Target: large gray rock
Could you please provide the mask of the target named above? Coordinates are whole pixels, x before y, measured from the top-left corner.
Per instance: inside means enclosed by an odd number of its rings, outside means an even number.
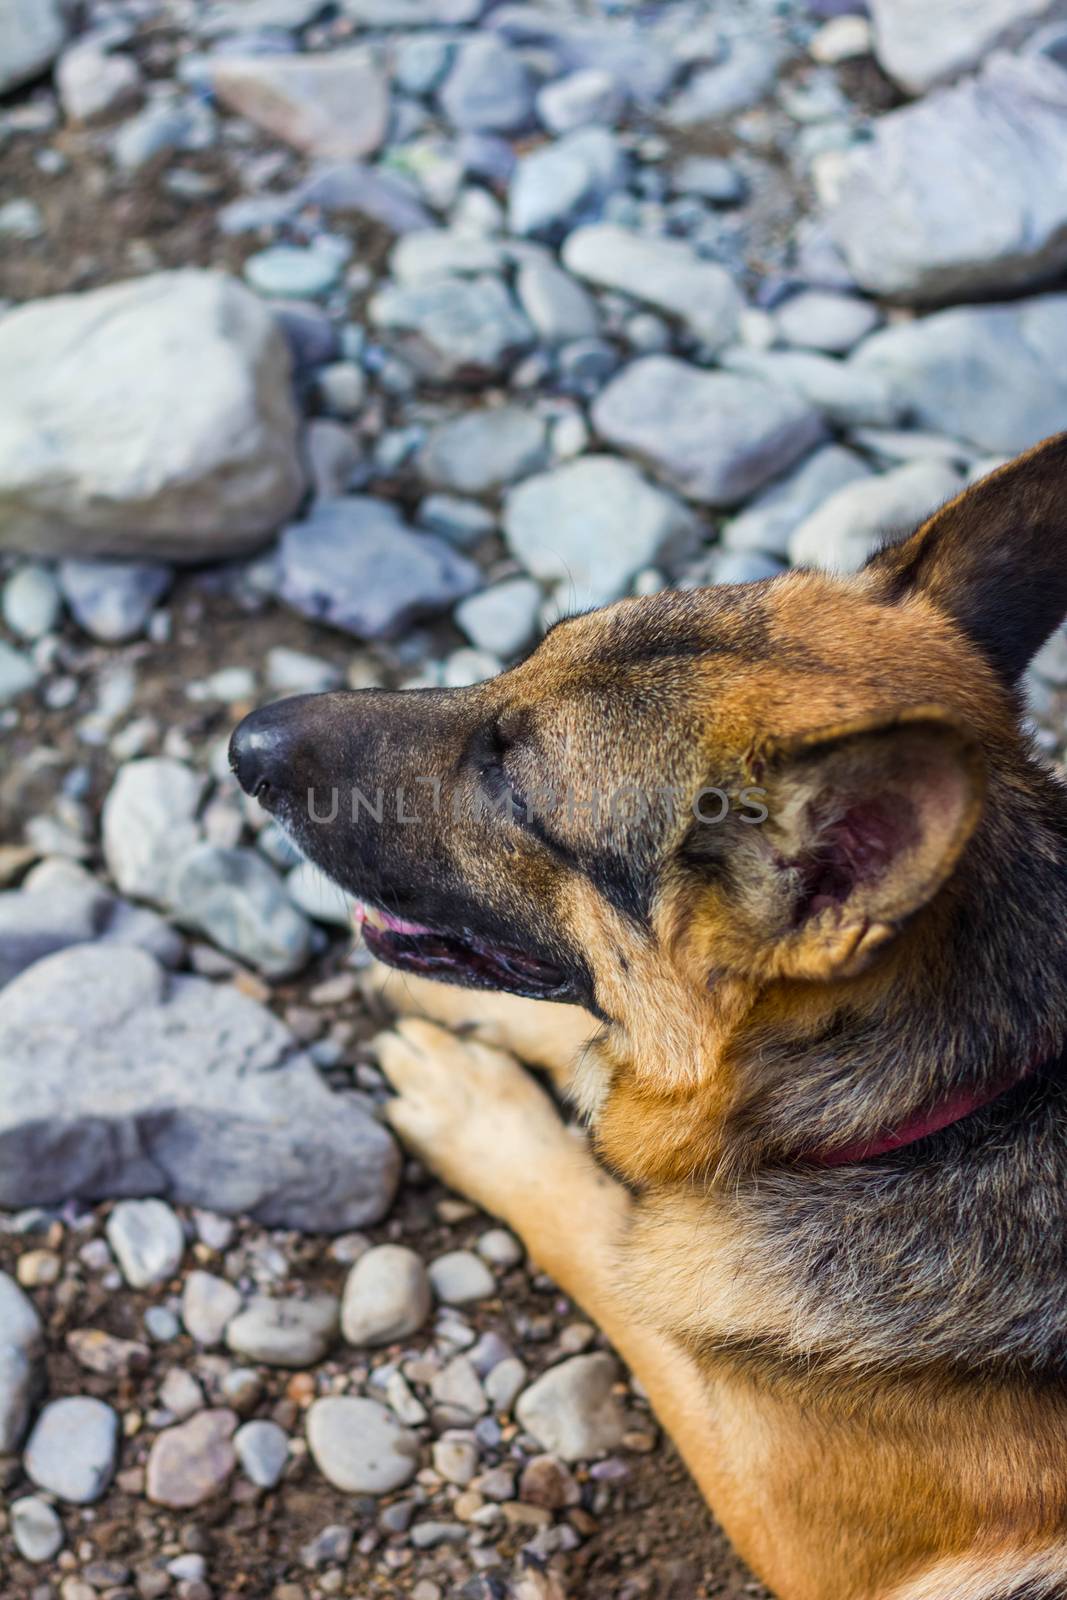
[[[432,486],[465,495],[479,495],[538,470],[546,461],[546,428],[542,419],[527,409],[507,406],[470,412],[441,424],[431,431],[416,460],[420,476]]]
[[[206,843],[194,847],[177,861],[168,882],[167,899],[179,923],[210,938],[216,945],[273,979],[283,979],[301,971],[311,955],[311,925],[291,900],[283,880],[260,854],[250,849],[222,847]]]
[[[68,1396],[50,1402],[42,1411],[36,1422],[27,1444],[24,1459],[26,1473],[36,1486],[62,1500],[76,1504],[91,1504],[103,1495],[111,1482],[117,1462],[119,1445],[119,1419],[113,1408],[99,1399],[83,1396]]]
[[[740,294],[726,269],[699,256],[688,243],[677,239],[649,238],[613,224],[601,223],[575,230],[565,242],[562,259],[567,269],[597,286],[621,291],[680,319],[701,342],[712,349],[719,350],[735,337],[743,304]]]
[[[909,532],[962,487],[962,476],[943,461],[915,461],[881,475],[860,479],[840,488],[798,525],[790,540],[789,553],[794,564],[848,573],[858,570],[875,550],[888,539]]]
[[[29,1421],[31,1408],[43,1380],[43,1331],[36,1308],[12,1277],[0,1271],[0,1454],[11,1454],[20,1446]]]
[[[401,1163],[392,1139],[352,1098],[331,1093],[285,1027],[264,1008],[235,989],[190,976],[171,976],[142,951],[85,945],[46,958],[3,989],[0,1000],[0,1208],[55,1204],[69,1198],[154,1194],[228,1213],[247,1213],[266,1225],[333,1232],[380,1220],[392,1200]]]
[[[1067,426],[1067,295],[1048,295],[1001,306],[960,307],[879,332],[866,341],[851,359],[858,366],[890,376],[900,398],[920,426],[967,441],[992,454],[1014,454]]]
[[[136,946],[146,949],[166,966],[178,965],[184,950],[183,940],[158,914],[119,899],[76,863],[55,859],[42,863],[29,874],[20,889],[0,893],[0,987],[38,960],[70,945],[96,941]]]
[[[510,551],[533,576],[558,583],[569,606],[584,607],[601,605],[624,595],[638,570],[660,560],[673,561],[691,553],[700,539],[694,516],[672,495],[649,483],[632,463],[607,456],[588,456],[524,481],[509,494],[506,505],[505,534]]]
[[[674,358],[650,355],[629,365],[602,393],[593,406],[593,421],[600,436],[617,447],[638,453],[664,478],[689,497],[699,502],[727,506],[741,501],[789,467],[822,439],[823,425],[816,409],[796,391],[775,388],[752,377],[702,370]]]
[[[104,802],[102,813],[103,854],[112,877],[122,893],[163,904],[168,901],[171,875],[177,861],[202,840],[202,832],[197,817],[204,788],[204,778],[183,763],[168,757],[148,757],[126,763],[119,771]]]
[[[61,0],[0,0],[0,94],[40,75],[57,56],[67,37],[67,20]]]
[[[0,547],[44,554],[139,556],[191,561],[245,552],[261,544],[293,512],[304,487],[287,346],[271,315],[253,294],[222,274],[189,270],[155,275],[84,293],[34,301],[0,318]]]
[[[846,159],[837,197],[827,216],[830,230],[858,284],[874,293],[906,299],[943,300],[1012,289],[1046,279],[1067,265],[1067,189],[1059,179],[1067,159],[1067,73],[1045,56],[1013,57],[1001,54],[992,57],[980,75],[878,119],[871,142],[856,147]]]
[[[515,1413],[523,1428],[537,1439],[544,1449],[564,1461],[577,1461],[603,1455],[619,1447],[627,1427],[626,1412],[613,1391],[620,1374],[617,1361],[604,1352],[576,1356],[550,1368],[519,1397]]]
[[[501,282],[493,276],[465,278],[448,277],[407,285],[386,285],[369,302],[370,319],[379,329],[397,334],[403,352],[426,376],[439,381],[480,381],[503,372],[536,341],[533,328]]]
[[[212,62],[209,78],[218,100],[304,154],[331,160],[356,160],[376,150],[384,139],[389,120],[389,93],[387,83],[367,49],[355,48],[326,54],[223,56]]]
[[[438,613],[473,591],[481,582],[480,570],[438,536],[411,531],[398,510],[389,503],[362,495],[315,503],[307,519],[287,529],[279,549],[279,592],[284,600],[307,616],[367,639],[394,638],[419,617]]]
[[[870,0],[876,56],[887,74],[910,93],[918,94],[977,65],[984,55],[994,47],[1012,42],[1047,13],[1060,11],[1059,0],[940,0],[933,5],[927,0]]]

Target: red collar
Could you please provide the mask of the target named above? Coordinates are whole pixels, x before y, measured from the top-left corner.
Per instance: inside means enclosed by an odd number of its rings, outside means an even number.
[[[956,1091],[929,1109],[913,1115],[894,1130],[867,1140],[860,1140],[845,1146],[813,1152],[808,1159],[822,1167],[836,1167],[857,1163],[903,1149],[956,1123],[1002,1096],[1032,1075],[1047,1058],[1042,1056],[989,1088]]]

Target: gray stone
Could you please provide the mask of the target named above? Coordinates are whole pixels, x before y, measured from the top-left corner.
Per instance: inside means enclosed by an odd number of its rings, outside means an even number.
[[[505,253],[501,243],[478,234],[472,234],[448,228],[430,228],[411,231],[398,241],[390,255],[390,268],[397,281],[404,284],[421,283],[433,278],[454,276],[467,277],[501,271],[505,261]]]
[[[383,331],[399,334],[401,351],[427,378],[443,381],[479,380],[504,373],[535,341],[534,331],[503,284],[495,277],[481,276],[468,279],[444,278],[411,285],[387,285],[371,298],[369,309],[370,321]]]
[[[443,664],[441,671],[441,685],[446,688],[462,688],[494,678],[503,670],[503,663],[495,656],[480,650],[462,648],[451,653]]]
[[[1044,682],[1059,687],[1067,686],[1067,633],[1061,627],[1049,639],[1032,661],[1030,669]]]
[[[105,643],[127,642],[142,632],[154,607],[170,586],[173,575],[171,567],[156,563],[67,559],[59,564],[58,577],[64,598],[75,620],[94,638]]]
[[[478,1470],[480,1453],[477,1441],[470,1432],[458,1430],[447,1430],[433,1443],[432,1456],[434,1470],[447,1482],[463,1487],[468,1486]]]
[[[903,408],[891,382],[879,372],[863,369],[831,357],[800,351],[762,351],[734,348],[722,355],[723,365],[734,371],[761,379],[773,387],[794,390],[820,411],[829,423],[842,428],[868,425],[889,426],[902,420]]]
[[[247,282],[257,293],[270,297],[302,299],[313,299],[327,294],[339,280],[343,264],[337,256],[324,250],[279,244],[256,253],[246,259],[243,270]]]
[[[284,646],[275,646],[268,652],[266,660],[266,680],[269,687],[279,694],[315,693],[338,687],[343,676],[339,668],[326,659]]]
[[[482,580],[479,569],[434,535],[414,533],[393,504],[362,496],[315,503],[307,519],[286,529],[279,549],[279,593],[286,602],[313,619],[368,639],[394,638],[420,617],[439,613],[474,590]]]
[[[275,1487],[281,1479],[287,1463],[289,1451],[289,1437],[278,1424],[269,1420],[254,1420],[243,1425],[234,1436],[234,1445],[241,1468],[248,1479],[258,1487],[269,1490]]]
[[[617,121],[623,109],[624,99],[617,83],[610,73],[594,67],[574,71],[544,86],[538,93],[536,103],[539,119],[550,132],[562,134],[583,126],[596,125],[610,127]]]
[[[853,451],[837,444],[827,444],[782,479],[771,485],[725,526],[722,537],[727,548],[739,552],[761,552],[780,557],[787,556],[791,536],[800,523],[837,490],[852,482],[870,476],[871,469],[863,459]]]
[[[305,206],[319,207],[328,214],[336,211],[360,213],[398,234],[432,227],[432,215],[420,204],[416,189],[400,175],[362,163],[355,162],[339,165],[324,166],[315,170],[293,195],[293,211]]]
[[[36,1308],[12,1277],[0,1271],[0,1454],[10,1454],[16,1451],[21,1443],[29,1421],[31,1408],[43,1381],[43,1330]]]
[[[962,487],[962,476],[944,463],[931,461],[906,464],[885,474],[856,481],[836,491],[798,526],[790,539],[790,557],[795,565],[818,567],[845,573],[856,571],[888,537],[909,532]]]
[[[35,202],[25,197],[18,197],[0,205],[0,237],[28,242],[41,238],[46,233],[43,214]]]
[[[978,76],[876,120],[873,139],[847,156],[835,199],[828,212],[828,224],[858,284],[873,293],[907,299],[944,300],[1014,289],[1046,279],[1067,265],[1067,194],[1056,179],[1067,160],[1067,73],[1046,57],[995,55]],[[990,193],[1004,198],[990,205]]]
[[[916,95],[977,65],[990,49],[1016,40],[1027,27],[1033,27],[1041,17],[1056,8],[1056,0],[941,0],[933,7],[922,0],[871,0],[875,53],[885,72],[906,90]]]
[[[961,307],[880,331],[869,338],[849,360],[863,369],[888,375],[916,424],[969,442],[990,453],[1012,455],[1061,429],[1067,416],[1067,295],[1049,295],[1002,306]]]
[[[221,948],[274,980],[289,977],[304,969],[312,950],[311,927],[293,903],[282,879],[257,851],[241,848],[227,848],[204,843],[179,857],[167,882],[167,901],[179,922],[209,938]]]
[[[437,1257],[429,1265],[429,1279],[437,1299],[448,1305],[465,1305],[492,1296],[496,1291],[495,1280],[483,1261],[470,1250],[454,1250]]]
[[[0,94],[36,77],[48,67],[58,54],[66,39],[68,26],[65,10],[59,0],[4,0],[0,7]]]
[[[743,302],[727,270],[698,256],[690,245],[681,240],[648,238],[614,224],[601,223],[574,231],[567,239],[563,251],[563,264],[572,272],[600,287],[621,291],[680,319],[689,331],[710,349],[719,350],[735,338]]]
[[[383,1495],[401,1487],[412,1480],[419,1465],[419,1439],[400,1424],[384,1406],[372,1400],[347,1396],[328,1397],[314,1401],[309,1409],[307,1420],[308,1445],[315,1463],[330,1483],[345,1493]]]
[[[141,1200],[123,1200],[112,1210],[107,1223],[107,1237],[126,1282],[136,1288],[149,1288],[165,1283],[177,1273],[184,1253],[185,1243],[181,1222],[171,1207],[161,1200],[149,1198]]]
[[[830,354],[846,354],[878,325],[880,317],[877,307],[859,298],[827,291],[807,290],[790,297],[774,314],[775,325],[780,338],[788,345]]]
[[[553,347],[574,340],[594,337],[599,333],[600,320],[595,304],[583,286],[551,261],[536,259],[525,262],[520,269],[516,285],[519,302],[543,343]]]
[[[225,1336],[228,1349],[248,1360],[270,1366],[291,1369],[302,1369],[313,1365],[324,1357],[336,1340],[338,1332],[338,1300],[334,1295],[322,1294],[308,1299],[256,1297],[228,1323]]]
[[[117,1461],[119,1440],[119,1420],[115,1411],[101,1400],[83,1396],[71,1396],[51,1401],[42,1410],[28,1440],[23,1460],[25,1471],[36,1487],[68,1503],[91,1504],[105,1493],[112,1479]]]
[[[464,131],[488,131],[509,132],[521,128],[530,121],[533,108],[533,86],[521,57],[492,35],[473,35],[459,44],[453,66],[439,94],[441,108],[453,126]]]
[[[676,193],[696,196],[719,205],[734,205],[743,202],[747,192],[747,186],[743,175],[733,163],[721,157],[689,155],[682,159],[672,172],[672,187]]]
[[[481,495],[540,469],[546,462],[546,428],[543,420],[532,412],[511,405],[465,413],[432,429],[415,462],[422,480],[435,487],[465,495]]]
[[[171,874],[177,861],[201,841],[201,830],[197,818],[205,779],[179,760],[150,757],[127,763],[119,771],[103,805],[101,823],[104,856],[112,878],[123,893],[164,904],[167,900]]]
[[[56,70],[56,86],[65,115],[73,121],[87,123],[102,119],[137,103],[141,93],[142,78],[136,62],[129,56],[106,53],[90,44],[76,46],[63,53]]]
[[[29,562],[21,566],[7,579],[0,597],[0,611],[7,626],[19,637],[32,641],[43,637],[52,631],[59,621],[62,599],[56,579],[50,569],[38,563]]]
[[[476,648],[505,659],[515,656],[533,641],[537,631],[540,609],[544,598],[540,586],[531,579],[517,577],[502,581],[465,600],[456,609],[454,619]]]
[[[355,1346],[377,1346],[403,1340],[418,1332],[430,1315],[432,1299],[429,1279],[423,1262],[415,1252],[403,1246],[386,1244],[368,1250],[352,1268],[346,1281],[341,1307],[341,1325],[344,1338]]]
[[[187,1331],[196,1342],[206,1347],[212,1347],[222,1342],[226,1327],[241,1308],[242,1298],[235,1286],[224,1279],[200,1270],[193,1270],[184,1281],[182,1296],[182,1321]]]
[[[398,42],[393,59],[393,81],[395,86],[405,94],[420,97],[428,95],[438,88],[452,62],[454,54],[454,41],[446,36],[433,33],[415,33],[403,38]]]
[[[165,1429],[157,1435],[149,1452],[146,1469],[145,1492],[149,1501],[173,1509],[188,1509],[204,1503],[222,1490],[237,1465],[233,1437],[238,1421],[236,1414],[225,1407],[200,1411],[186,1421]]]
[[[254,295],[223,275],[189,270],[140,278],[89,292],[34,301],[0,318],[0,390],[0,547],[35,553],[194,560],[240,553],[259,545],[293,511],[305,484],[297,451],[298,419],[290,390],[288,353],[275,321]]]
[[[522,1244],[512,1233],[502,1228],[491,1228],[480,1236],[477,1242],[478,1253],[490,1264],[506,1268],[517,1266],[524,1260],[525,1254]]]
[[[753,106],[772,92],[778,76],[780,56],[774,41],[763,29],[731,39],[725,60],[698,70],[667,105],[664,119],[673,126],[682,128],[722,122]]]
[[[697,587],[710,584],[743,583],[760,581],[780,575],[784,569],[781,561],[760,551],[741,551],[721,549],[713,551],[687,574],[682,587]]]
[[[497,520],[493,513],[477,502],[454,496],[439,493],[427,496],[419,505],[416,517],[419,526],[446,539],[451,544],[462,549],[472,547],[496,530]]]
[[[485,8],[486,0],[343,0],[342,11],[367,27],[387,29],[429,27],[461,26],[475,22]]]
[[[64,1543],[64,1533],[61,1520],[50,1504],[36,1496],[22,1496],[10,1504],[10,1523],[13,1540],[20,1556],[32,1564],[40,1564],[50,1561],[58,1554]]]
[[[0,706],[34,688],[39,676],[38,670],[30,658],[0,639]]]
[[[145,948],[166,966],[178,966],[184,952],[184,942],[158,914],[118,899],[76,863],[55,858],[40,863],[26,878],[19,890],[0,894],[0,987],[38,959],[70,945],[94,940]]]
[[[159,1399],[161,1407],[175,1419],[182,1420],[204,1408],[204,1395],[201,1386],[192,1374],[179,1367],[172,1367],[167,1371],[159,1388]]]
[[[617,142],[609,131],[601,128],[578,129],[521,157],[509,185],[509,228],[518,235],[543,235],[553,238],[581,222],[597,220],[607,197],[623,184],[627,166]]]
[[[606,1353],[579,1355],[550,1368],[519,1397],[515,1413],[522,1427],[536,1438],[544,1449],[567,1463],[601,1456],[619,1447],[627,1427],[626,1414],[613,1389],[620,1375],[617,1361]]]
[[[325,54],[224,56],[212,59],[209,75],[211,86],[220,102],[299,151],[312,156],[335,161],[356,160],[375,151],[385,138],[389,116],[389,89],[370,52],[360,47]]]
[[[744,499],[789,467],[822,440],[823,426],[817,410],[797,392],[775,388],[752,377],[702,370],[666,356],[649,356],[632,363],[608,387],[593,406],[593,422],[601,437],[617,447],[637,452],[682,493],[699,502],[728,506]]]
[[[431,1380],[431,1390],[436,1410],[449,1423],[472,1423],[488,1410],[488,1402],[476,1370],[468,1356],[460,1354],[452,1358]]]
[[[579,607],[600,605],[621,597],[638,571],[659,559],[670,561],[685,556],[697,545],[699,534],[690,511],[671,495],[649,483],[631,463],[606,456],[587,456],[525,481],[508,494],[505,513],[505,534],[510,550],[532,576],[561,584],[561,591]]]
[[[525,1364],[518,1357],[507,1357],[495,1364],[483,1380],[483,1387],[494,1411],[505,1415],[510,1413],[517,1397],[526,1385],[528,1376]]]
[[[235,989],[195,977],[169,975],[142,951],[86,944],[38,961],[0,993],[0,1207],[46,1206],[71,1198],[164,1193],[172,1202],[249,1215],[265,1225],[337,1233],[379,1220],[393,1199],[400,1159],[392,1139],[350,1096],[332,1094],[286,1028],[263,1007]],[[70,1074],[72,1038],[78,1042],[79,1073]]]
[[[493,9],[489,23],[514,43],[546,48],[563,69],[574,70],[591,67],[608,73],[640,104],[651,107],[660,99],[674,76],[678,66],[667,39],[660,37],[648,27],[635,28],[628,18],[588,18],[571,14],[562,7],[546,7],[521,4],[505,4]]]
[[[296,863],[286,875],[286,891],[295,905],[316,922],[351,930],[354,910],[357,902],[311,862],[304,860]],[[324,800],[321,809],[326,810]]]
[[[126,173],[135,173],[164,152],[196,152],[211,148],[217,139],[217,121],[210,109],[195,98],[180,99],[168,94],[119,125],[111,140],[111,153],[117,165]]]

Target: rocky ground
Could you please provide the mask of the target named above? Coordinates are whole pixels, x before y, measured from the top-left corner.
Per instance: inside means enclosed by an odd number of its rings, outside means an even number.
[[[795,563],[846,569],[1001,459],[1067,424],[1067,22],[1050,0],[977,0],[946,23],[926,0],[775,0],[339,0],[0,0],[0,1269],[0,1591],[37,1600],[176,1599],[689,1600],[762,1594],[725,1548],[635,1390],[599,1337],[504,1232],[404,1159],[379,1119],[385,1091],[370,1042],[383,1019],[366,995],[343,900],[236,791],[224,758],[233,721],[269,697],[338,685],[468,684],[515,660],[559,612],[669,585],[759,580]],[[1058,635],[1027,679],[1036,736],[1053,758],[1063,752],[1067,641]]]

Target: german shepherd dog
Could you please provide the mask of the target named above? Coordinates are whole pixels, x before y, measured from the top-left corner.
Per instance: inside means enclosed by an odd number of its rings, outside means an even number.
[[[1020,676],[1067,610],[1067,433],[982,480],[849,578],[796,570],[773,580],[628,600],[559,622],[527,660],[494,680],[456,691],[342,692],[290,699],[251,714],[233,736],[233,769],[317,864],[366,906],[366,944],[394,973],[385,989],[408,1016],[379,1041],[395,1129],[441,1176],[519,1232],[533,1259],[593,1316],[635,1372],[741,1556],[783,1600],[1063,1600],[1067,1582],[1067,792],[1035,754],[1020,721]],[[548,1068],[589,1124],[578,1137],[515,1057]]]

